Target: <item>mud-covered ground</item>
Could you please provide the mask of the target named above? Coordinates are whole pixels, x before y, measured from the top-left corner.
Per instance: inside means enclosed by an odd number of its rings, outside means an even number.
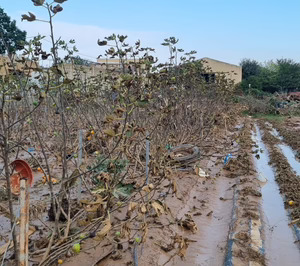
[[[218,138],[209,140],[204,147],[201,160],[195,164],[203,170],[208,176],[199,176],[192,170],[188,172],[172,172],[170,181],[176,183],[177,193],[168,193],[168,181],[161,187],[159,199],[168,211],[160,216],[148,214],[147,219],[148,223],[147,234],[147,239],[144,244],[137,245],[132,241],[126,239],[107,241],[105,248],[99,246],[95,249],[88,249],[95,244],[91,239],[81,246],[88,251],[66,260],[65,265],[80,265],[84,262],[91,265],[130,265],[134,263],[133,255],[136,251],[139,265],[222,265],[231,261],[236,265],[249,265],[249,262],[265,265],[265,260],[263,255],[259,250],[260,241],[255,239],[250,229],[250,219],[254,225],[261,223],[260,218],[259,204],[261,197],[259,190],[259,184],[255,177],[253,166],[251,150],[252,145],[251,136],[251,123],[241,120],[238,127],[222,132]],[[233,157],[225,167],[224,165],[224,157],[231,152]],[[115,235],[121,229],[117,226],[111,234]],[[131,235],[134,234],[134,229],[130,227]],[[113,255],[105,256],[112,251]]]
[[[286,209],[289,209],[291,217],[295,224],[300,225],[300,178],[293,170],[288,160],[277,146],[277,144],[281,144],[281,140],[271,134],[269,129],[263,121],[260,121],[260,127],[264,129],[264,133],[263,138],[264,142],[268,145],[270,153],[271,165],[273,165],[276,170],[276,180],[278,183],[280,188],[280,192],[285,196],[284,200]],[[276,124],[276,128],[283,137],[285,142],[295,149],[299,149],[300,139],[300,134],[296,132],[297,128],[285,126],[289,122],[285,122],[280,124]]]
[[[292,169],[288,161],[276,146],[281,141],[270,133],[270,127],[266,126],[264,121],[259,122],[247,117],[240,117],[235,124],[217,132],[214,137],[208,138],[204,146],[200,147],[202,157],[187,170],[170,169],[166,178],[160,183],[161,176],[152,176],[150,181],[155,187],[155,193],[149,193],[150,202],[136,205],[139,197],[144,197],[148,187],[129,201],[133,203],[125,206],[120,205],[109,214],[110,221],[96,223],[101,209],[90,210],[100,202],[90,200],[87,191],[83,195],[83,200],[78,207],[78,216],[70,226],[75,237],[60,244],[64,248],[54,247],[56,251],[47,261],[48,265],[56,265],[61,262],[65,265],[135,265],[237,265],[281,265],[270,263],[267,246],[269,241],[263,205],[263,183],[258,177],[254,159],[259,157],[260,152],[251,136],[256,131],[255,122],[264,131],[263,140],[268,147],[270,160],[274,168],[276,178],[283,196],[282,200],[289,211],[281,219],[288,219],[291,224],[300,226],[300,178]],[[32,234],[29,248],[31,265],[37,265],[46,249],[49,238],[45,233],[51,224],[48,220],[49,198],[47,187],[43,185],[41,173],[35,172],[35,183],[31,193],[31,222]],[[288,145],[298,152],[300,138],[297,134],[298,119],[273,124]],[[7,200],[2,196],[0,207],[1,235],[1,252],[5,251],[5,245],[9,240],[9,221],[7,217]],[[85,235],[92,220],[98,229],[97,237]],[[80,243],[80,252],[76,254],[72,248],[75,243]],[[92,217],[86,220],[82,214],[88,210]],[[224,159],[229,153],[233,156],[225,165]],[[287,265],[297,265],[287,260]],[[300,241],[295,237],[294,242]],[[17,198],[15,203],[17,209]]]

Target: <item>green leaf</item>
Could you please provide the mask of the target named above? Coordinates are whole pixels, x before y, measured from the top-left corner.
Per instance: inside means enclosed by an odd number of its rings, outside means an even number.
[[[140,100],[136,102],[136,106],[143,108],[145,108],[149,103],[149,101],[147,100]]]
[[[128,137],[132,137],[133,135],[133,130],[129,130],[127,131],[126,132],[126,136]]]
[[[121,184],[117,185],[113,192],[113,194],[118,200],[120,196],[124,198],[126,198],[130,196],[134,189],[132,184],[122,185],[124,184]]]

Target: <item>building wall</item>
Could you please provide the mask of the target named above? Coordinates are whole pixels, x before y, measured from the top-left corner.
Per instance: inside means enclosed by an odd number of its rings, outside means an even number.
[[[82,81],[83,79],[83,81],[91,77],[97,76],[99,74],[105,69],[95,65],[87,66],[82,66],[71,64],[64,64],[59,67],[63,73],[68,79],[73,80],[74,78],[79,76]]]
[[[242,67],[235,65],[223,62],[209,58],[203,58],[201,60],[204,66],[205,67],[209,67],[213,73],[224,73],[228,79],[232,79],[233,80],[235,84],[240,83],[242,80]]]
[[[6,56],[0,56],[0,76],[2,76],[3,77],[12,73],[14,73],[15,70],[26,75],[31,74],[34,70],[34,69],[39,67],[39,65],[35,62],[31,61],[19,62],[14,62],[14,68],[11,64],[11,63],[10,59]]]

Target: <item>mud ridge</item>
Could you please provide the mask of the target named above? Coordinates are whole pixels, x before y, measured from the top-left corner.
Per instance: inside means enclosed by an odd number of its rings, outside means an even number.
[[[251,131],[253,127],[249,120],[247,120],[237,140],[240,146],[239,155],[228,164],[225,169],[228,171],[228,176],[236,178],[234,202],[232,217],[232,221],[228,238],[228,243],[224,266],[239,265],[266,265],[266,260],[265,260],[262,236],[262,231],[261,210],[260,206],[261,200],[260,184],[255,177],[255,173],[251,152],[253,144],[251,137]]]

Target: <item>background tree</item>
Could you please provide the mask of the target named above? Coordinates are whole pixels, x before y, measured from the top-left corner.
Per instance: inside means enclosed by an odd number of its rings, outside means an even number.
[[[84,59],[79,56],[74,56],[70,58],[65,62],[70,63],[74,63],[75,65],[86,66],[90,66],[94,63],[92,61],[85,59]]]
[[[17,28],[15,20],[11,20],[11,18],[6,14],[2,8],[0,8],[0,54],[3,54],[7,52],[11,54],[17,51],[22,49],[25,41],[26,39],[26,31],[21,31],[21,30]],[[8,52],[7,50],[6,48],[8,48]]]
[[[246,92],[248,92],[249,84],[251,84],[251,90],[258,90],[264,92],[270,93],[279,92],[284,92],[299,91],[300,87],[300,64],[290,59],[279,59],[275,61],[269,61],[263,64],[259,64],[257,61],[249,59],[243,59],[240,64],[243,69],[243,79],[241,85],[242,89]]]
[[[243,79],[247,79],[252,76],[257,76],[260,74],[261,68],[260,64],[255,60],[247,59],[242,59],[241,63],[240,61],[240,65],[242,68],[242,77]]]
[[[280,59],[278,60],[277,61],[277,74],[276,76],[277,80],[277,84],[281,91],[284,92],[289,92],[299,90],[300,86],[300,64],[293,61],[294,60],[288,59]]]

